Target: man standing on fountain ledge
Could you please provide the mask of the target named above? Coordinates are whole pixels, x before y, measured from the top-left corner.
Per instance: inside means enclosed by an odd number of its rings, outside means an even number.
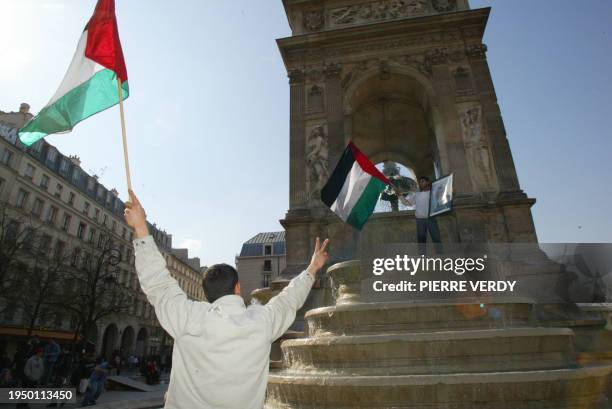
[[[165,409],[262,409],[264,402],[268,376],[271,344],[285,332],[293,322],[297,311],[304,303],[314,282],[316,273],[328,262],[329,256],[326,250],[328,239],[321,245],[318,237],[311,262],[307,269],[291,281],[287,287],[265,305],[252,305],[247,308],[240,294],[240,285],[236,270],[229,265],[219,264],[209,267],[204,276],[203,283],[204,292],[209,302],[190,301],[167,269],[165,260],[158,250],[148,231],[145,212],[134,193],[130,190],[130,202],[126,203],[125,217],[127,224],[135,230],[134,244],[136,269],[143,291],[154,308],[160,324],[174,339],[173,364]]]

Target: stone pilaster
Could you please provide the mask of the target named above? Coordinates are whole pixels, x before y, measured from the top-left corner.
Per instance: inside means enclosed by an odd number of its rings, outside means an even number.
[[[305,103],[305,78],[304,73],[300,70],[294,70],[288,73],[290,88],[290,185],[289,209],[304,207],[308,199],[307,195],[305,173],[305,132],[304,125]]]
[[[491,76],[485,54],[486,50],[486,46],[479,44],[470,46],[469,45],[467,50],[473,74],[475,86],[481,103],[483,119],[488,135],[497,175],[499,185],[500,193],[517,192],[521,192],[515,167],[505,129],[498,104]]]
[[[439,64],[432,67],[433,82],[437,98],[438,98],[437,105],[439,118],[435,118],[439,121],[440,126],[435,130],[443,135],[437,135],[438,141],[444,141],[445,144],[446,158],[449,167],[454,174],[454,187],[456,196],[472,193],[473,189],[467,163],[461,128],[455,106],[455,99],[453,81],[450,71],[446,65]],[[448,173],[450,169],[442,169],[442,173]]]
[[[333,167],[338,161],[345,146],[344,133],[344,122],[342,104],[343,106],[343,94],[340,75],[341,70],[341,66],[337,64],[331,64],[326,66],[324,70],[325,78],[325,86],[327,93],[327,101],[326,108],[327,116],[328,136],[329,158],[330,174],[333,170]]]

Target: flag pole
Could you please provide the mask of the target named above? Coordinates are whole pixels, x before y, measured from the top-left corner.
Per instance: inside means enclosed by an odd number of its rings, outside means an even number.
[[[123,144],[123,148],[125,168],[127,181],[128,190],[132,190],[131,178],[129,164],[128,152],[126,132],[124,114],[123,104],[122,83],[121,78],[117,77],[118,92],[119,100],[120,115],[122,135]]]

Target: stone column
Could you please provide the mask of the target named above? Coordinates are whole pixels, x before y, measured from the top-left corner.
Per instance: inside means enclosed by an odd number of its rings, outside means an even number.
[[[305,164],[305,133],[304,122],[305,100],[305,78],[302,70],[293,70],[288,73],[290,88],[290,187],[289,208],[292,209],[304,207],[307,201],[306,182],[304,174]]]
[[[521,192],[516,171],[501,114],[498,104],[491,76],[485,54],[487,47],[483,44],[475,44],[468,47],[467,51],[472,69],[475,87],[481,103],[483,123],[488,134],[490,145],[499,185],[500,193],[515,192]]]

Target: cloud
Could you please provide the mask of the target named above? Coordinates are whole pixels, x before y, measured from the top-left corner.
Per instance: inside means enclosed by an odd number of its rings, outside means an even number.
[[[190,257],[192,257],[196,255],[202,248],[202,241],[197,239],[193,239],[188,238],[181,240],[179,243],[178,248],[188,248]]]

